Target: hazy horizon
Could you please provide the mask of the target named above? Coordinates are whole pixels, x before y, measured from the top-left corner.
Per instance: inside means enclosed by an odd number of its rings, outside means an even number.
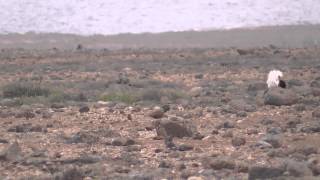
[[[196,31],[216,29],[248,28],[264,26],[283,25],[320,24],[320,13],[317,12],[320,7],[320,1],[316,0],[284,0],[280,2],[276,0],[226,0],[222,1],[208,0],[199,1],[195,0],[181,1],[183,0],[166,0],[162,1],[150,0],[134,0],[130,1],[120,0],[53,0],[42,1],[34,0],[0,0],[0,17],[2,20],[0,23],[0,34],[34,32],[39,33],[67,33],[85,35],[99,34],[108,35],[124,33],[138,33],[149,32],[153,33],[173,31],[177,31],[196,30]]]

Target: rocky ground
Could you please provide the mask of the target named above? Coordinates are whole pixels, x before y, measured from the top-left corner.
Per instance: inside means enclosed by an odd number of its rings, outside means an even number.
[[[139,50],[123,50],[119,51],[97,50],[88,50],[79,45],[75,51],[65,51],[57,49],[37,51],[19,49],[11,50],[2,50],[0,54],[0,83],[1,87],[0,114],[0,179],[188,179],[193,180],[212,179],[319,179],[320,171],[320,49],[315,48],[301,49],[281,49],[273,46],[254,49],[231,49]],[[267,90],[265,82],[267,74],[273,68],[282,70],[289,88]]]

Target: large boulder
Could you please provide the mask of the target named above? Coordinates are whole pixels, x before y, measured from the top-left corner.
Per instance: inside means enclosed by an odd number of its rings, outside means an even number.
[[[185,120],[181,120],[175,119],[177,120],[167,119],[162,119],[155,121],[155,128],[158,136],[168,137],[175,137],[179,138],[188,137],[195,137],[198,133],[196,129],[196,127],[191,121]]]
[[[264,96],[264,104],[267,105],[273,105],[278,106],[287,105],[289,106],[297,103],[299,99],[297,95],[292,91],[287,89],[277,88],[272,88],[268,90]]]

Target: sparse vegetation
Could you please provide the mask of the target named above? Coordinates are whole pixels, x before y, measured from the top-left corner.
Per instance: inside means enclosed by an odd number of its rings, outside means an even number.
[[[135,95],[137,94],[126,92],[116,92],[112,93],[109,93],[105,94],[100,97],[100,100],[105,101],[110,101],[121,102],[129,104],[132,104],[138,101],[139,100],[139,96]]]
[[[41,87],[40,85],[35,83],[29,82],[13,82],[15,83],[8,84],[4,87],[3,88],[3,97],[7,98],[24,97],[47,96],[46,97],[50,94],[50,93],[49,89]]]

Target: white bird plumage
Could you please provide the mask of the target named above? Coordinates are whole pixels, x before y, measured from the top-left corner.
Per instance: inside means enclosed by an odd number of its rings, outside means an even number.
[[[268,75],[267,81],[266,81],[268,88],[277,87],[278,87],[280,81],[280,77],[281,78],[283,77],[283,73],[281,71],[277,70],[271,70]]]

